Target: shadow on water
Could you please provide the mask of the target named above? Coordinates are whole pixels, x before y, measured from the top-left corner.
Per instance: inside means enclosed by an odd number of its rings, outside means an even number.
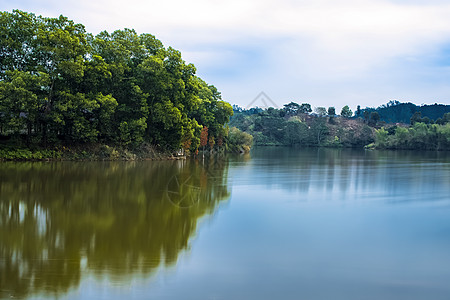
[[[196,234],[199,219],[214,212],[219,202],[224,201],[230,196],[227,183],[228,163],[225,159],[206,159],[205,161],[121,162],[102,162],[0,163],[0,297],[24,297],[42,293],[48,295],[58,296],[79,285],[82,277],[88,272],[101,276],[120,276],[133,275],[147,277],[153,273],[161,266],[169,266],[175,263],[181,251],[189,249],[189,239]]]

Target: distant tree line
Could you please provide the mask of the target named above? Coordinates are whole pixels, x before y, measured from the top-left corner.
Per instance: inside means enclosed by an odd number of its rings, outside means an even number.
[[[259,108],[244,109],[234,105],[234,114],[230,121],[230,125],[250,134],[253,136],[253,141],[255,145],[275,145],[298,146],[315,147],[319,146],[336,147],[362,147],[374,141],[374,129],[365,124],[360,120],[351,120],[352,113],[349,107],[345,106],[341,111],[341,117],[336,115],[336,109],[333,107],[317,107],[313,110],[310,104],[306,103],[299,104],[294,102],[290,102],[280,109],[270,107],[265,109]]]
[[[231,105],[223,101],[218,90],[195,75],[196,68],[182,60],[181,53],[171,47],[165,48],[161,42],[151,34],[138,34],[132,29],[117,30],[112,33],[104,31],[95,36],[86,32],[83,24],[77,24],[65,17],[48,18],[17,10],[11,12],[0,12],[0,136],[4,143],[13,140],[32,145],[100,143],[110,143],[127,147],[134,147],[143,143],[149,143],[161,149],[170,150],[184,149],[194,151],[200,148],[200,136],[203,128],[208,128],[207,148],[227,146],[229,117],[234,113]]]
[[[394,100],[375,108],[368,108],[362,109],[359,105],[355,112],[355,118],[362,118],[367,123],[374,123],[374,119],[378,119],[375,123],[379,121],[387,123],[396,123],[413,124],[418,121],[429,124],[434,123],[443,125],[442,121],[443,115],[450,112],[450,105],[436,104],[418,106],[412,103],[404,103]]]
[[[391,102],[375,110],[357,108],[354,116],[349,106],[344,106],[341,111],[340,116],[337,116],[335,107],[318,107],[312,108],[310,104],[290,102],[284,105],[282,109],[270,108],[263,109],[259,108],[243,109],[237,106],[233,106],[234,114],[229,124],[253,135],[255,145],[281,145],[315,147],[319,146],[330,147],[360,147],[369,146],[369,148],[450,150],[450,113],[445,113],[447,106],[443,105],[426,106],[425,111],[439,111],[443,114],[435,114],[436,120],[432,120],[428,117],[422,117],[421,112],[416,112],[408,116],[406,124],[388,123],[382,120],[381,116],[387,112],[394,112],[399,111],[406,113],[400,107],[409,107],[396,102]]]

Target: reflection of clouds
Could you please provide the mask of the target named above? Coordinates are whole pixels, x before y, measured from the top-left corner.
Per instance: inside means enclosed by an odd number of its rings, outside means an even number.
[[[226,179],[227,166],[226,162],[215,168],[214,174],[219,180],[202,180],[201,189],[187,185],[172,186],[181,197],[188,195],[188,199],[196,198],[196,205],[182,209],[172,204],[164,197],[170,178],[203,178],[206,171],[196,166],[194,161],[178,162],[168,162],[112,163],[47,163],[1,164],[0,172],[0,297],[23,297],[30,294],[41,293],[59,295],[79,285],[81,279],[88,270],[97,275],[128,276],[148,276],[160,266],[166,266],[175,263],[180,252],[188,248],[190,238],[197,230],[198,219],[216,210],[217,203],[230,197]]]

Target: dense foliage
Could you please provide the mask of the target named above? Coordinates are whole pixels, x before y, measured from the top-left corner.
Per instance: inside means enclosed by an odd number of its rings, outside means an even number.
[[[302,146],[315,147],[319,146],[336,147],[362,147],[374,141],[374,129],[370,127],[361,120],[353,120],[343,116],[339,117],[335,116],[335,108],[331,106],[328,110],[323,107],[316,109],[314,114],[311,114],[312,110],[310,104],[305,103],[301,105],[293,102],[285,105],[283,109],[268,108],[263,110],[255,108],[245,110],[236,106],[234,108],[234,114],[230,122],[230,126],[234,126],[245,132],[252,134],[254,145],[273,145]],[[345,116],[350,116],[348,107],[344,111]]]
[[[233,113],[231,105],[223,101],[218,90],[195,75],[196,70],[194,65],[183,62],[180,52],[170,47],[166,49],[161,42],[151,34],[138,34],[132,29],[117,30],[112,33],[104,31],[95,36],[86,32],[83,25],[77,24],[65,17],[48,18],[16,10],[12,12],[0,12],[0,137],[9,144],[13,141],[29,145],[70,145],[90,143],[99,143],[119,145],[126,147],[136,147],[145,142],[164,150],[176,150],[181,149],[195,151],[200,147],[200,135],[203,127],[208,128],[208,146],[217,148],[226,145],[228,132],[226,125]]]
[[[318,147],[363,147],[385,149],[413,149],[436,150],[450,150],[450,113],[445,113],[441,115],[434,121],[427,117],[421,117],[421,113],[417,112],[408,116],[408,124],[388,124],[382,120],[378,110],[361,110],[359,106],[354,114],[366,116],[364,118],[360,117],[352,118],[352,112],[348,106],[343,106],[340,116],[336,116],[336,110],[333,106],[327,109],[323,107],[316,107],[313,113],[310,104],[304,103],[300,105],[294,102],[290,102],[281,109],[269,108],[265,109],[253,108],[246,110],[234,105],[234,114],[230,122],[230,126],[234,126],[254,136],[254,145],[274,145]],[[394,112],[395,107],[403,107],[399,103],[391,104],[384,107],[392,107]],[[446,106],[437,104],[437,108]]]
[[[409,149],[432,150],[450,150],[450,122],[444,125],[434,124],[427,124],[420,122],[418,122],[410,127],[395,126],[387,128],[376,129],[375,142],[372,146],[380,149]]]
[[[418,106],[412,103],[401,103],[398,101],[391,101],[377,108],[369,108],[361,109],[359,105],[355,112],[355,117],[362,118],[367,122],[371,121],[372,114],[377,114],[379,118],[378,119],[387,123],[410,123],[412,116],[416,115],[416,118],[423,118],[419,121],[426,123],[431,123],[435,122],[439,124],[442,120],[442,116],[446,113],[450,113],[450,105],[436,104]]]
[[[253,143],[253,136],[245,132],[243,132],[237,128],[236,127],[232,127],[229,132],[228,145],[229,143],[229,150],[232,152],[237,152],[242,153],[249,152],[251,147]]]

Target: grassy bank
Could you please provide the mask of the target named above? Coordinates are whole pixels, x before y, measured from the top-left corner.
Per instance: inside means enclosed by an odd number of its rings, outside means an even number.
[[[152,160],[175,159],[179,159],[183,157],[177,156],[169,152],[163,152],[156,150],[153,146],[147,145],[143,145],[137,148],[131,149],[121,147],[102,144],[91,144],[87,145],[80,145],[68,147],[64,146],[43,148],[37,147],[16,147],[8,146],[0,147],[0,161],[17,161],[64,160],[68,161],[111,160],[122,160],[126,161],[135,160]]]

